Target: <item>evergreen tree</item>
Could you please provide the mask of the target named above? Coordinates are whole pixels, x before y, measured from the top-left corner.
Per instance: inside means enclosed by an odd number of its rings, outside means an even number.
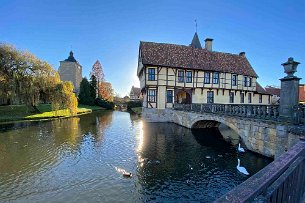
[[[91,75],[90,82],[90,95],[93,100],[97,99],[96,98],[97,90],[97,81],[95,76],[93,75]]]
[[[78,98],[79,96],[79,103],[87,105],[93,105],[94,103],[94,101],[90,94],[90,84],[86,77],[84,78],[83,78],[80,84],[80,92]]]

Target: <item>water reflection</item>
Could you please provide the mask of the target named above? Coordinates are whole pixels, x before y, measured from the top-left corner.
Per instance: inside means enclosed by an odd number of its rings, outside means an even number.
[[[138,117],[125,112],[116,112],[104,111],[67,119],[63,119],[44,122],[20,123],[13,125],[0,125],[0,202],[12,201],[21,202],[109,202],[125,201],[129,202],[158,201],[211,201],[241,182],[247,178],[236,171],[237,157],[252,175],[271,161],[269,159],[250,153],[238,155],[235,146],[223,140],[217,129],[203,130],[190,130],[174,124],[164,123],[145,123]],[[132,178],[124,178],[119,171],[123,170],[134,173]]]
[[[242,160],[243,166],[245,166],[252,175],[269,163],[270,160],[252,153],[248,153],[241,155],[236,152],[236,147],[222,138],[222,136],[217,128],[190,130],[174,124],[145,123],[144,128],[144,134],[145,140],[142,147],[141,156],[146,162],[140,164],[138,170],[139,176],[139,180],[144,189],[143,190],[145,196],[144,200],[169,201],[198,201],[211,202],[226,192],[248,178],[241,174],[236,170],[237,160],[238,156]]]

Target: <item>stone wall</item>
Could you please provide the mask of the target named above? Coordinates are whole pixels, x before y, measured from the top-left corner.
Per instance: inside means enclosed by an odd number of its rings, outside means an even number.
[[[229,127],[237,133],[240,137],[248,149],[252,151],[263,155],[269,157],[277,157],[286,151],[292,146],[299,140],[299,136],[288,132],[288,126],[272,121],[267,121],[248,118],[244,118],[225,115],[209,114],[210,113],[200,114],[192,112],[180,111],[169,109],[161,109],[143,108],[142,115],[143,119],[147,122],[172,122],[185,127],[189,128],[198,127],[198,122],[203,121],[212,121],[216,122],[221,123]],[[203,127],[208,127],[204,124],[210,123],[210,127],[214,127],[213,122],[204,122]]]
[[[82,79],[82,68],[77,62],[61,61],[60,64],[59,70],[58,70],[60,77],[61,80],[64,81],[71,81],[73,84],[75,92],[79,93],[80,83]]]

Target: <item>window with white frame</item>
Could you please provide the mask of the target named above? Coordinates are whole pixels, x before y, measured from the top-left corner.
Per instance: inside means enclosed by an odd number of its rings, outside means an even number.
[[[218,84],[219,82],[219,73],[218,72],[214,72],[213,75],[213,84]]]
[[[207,94],[207,103],[214,103],[214,92],[212,91],[208,91]]]
[[[178,73],[178,82],[184,82],[184,71],[183,70],[179,70]]]
[[[204,75],[204,84],[210,84],[210,72],[205,72]]]
[[[192,83],[192,71],[186,71],[186,83]]]
[[[155,68],[148,68],[148,80],[151,81],[155,81]]]
[[[148,102],[156,102],[156,89],[148,89],[148,95],[147,93],[148,98]]]

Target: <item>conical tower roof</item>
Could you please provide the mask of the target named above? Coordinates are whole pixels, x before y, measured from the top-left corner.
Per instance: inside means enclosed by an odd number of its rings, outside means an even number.
[[[198,35],[196,31],[194,35],[194,36],[190,45],[191,47],[195,48],[202,49],[202,48]]]

